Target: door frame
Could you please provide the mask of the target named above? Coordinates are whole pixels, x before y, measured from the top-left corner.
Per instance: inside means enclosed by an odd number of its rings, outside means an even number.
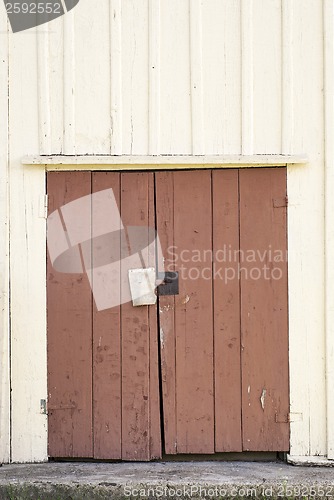
[[[41,177],[41,172],[64,170],[114,170],[118,171],[147,170],[189,169],[204,168],[236,168],[267,167],[287,166],[287,190],[289,199],[296,200],[300,196],[298,180],[295,174],[297,166],[305,165],[309,161],[305,155],[259,155],[245,156],[239,155],[219,156],[170,156],[166,157],[142,156],[126,156],[120,157],[98,156],[33,156],[22,159],[22,163],[31,174],[35,173],[39,180],[39,187],[34,190],[40,193],[35,203],[39,218],[34,219],[29,226],[29,231],[35,238],[35,244],[41,249],[45,249],[46,233],[46,223],[41,226],[41,218],[46,219],[47,201],[46,195],[45,176]],[[308,416],[307,403],[307,388],[301,387],[300,377],[295,371],[290,374],[290,420],[293,424],[290,429],[290,455],[300,455],[301,438],[308,435],[308,419],[303,416],[303,410]],[[294,271],[293,265],[296,261],[296,248],[288,245],[289,271],[288,275],[289,327],[289,362],[291,367],[300,357],[302,334],[298,330],[299,319],[302,312],[302,307],[290,298],[299,292],[299,275],[298,270]],[[46,386],[47,373],[46,360],[46,324],[45,320],[46,310],[46,266],[41,266],[34,270],[35,287],[38,291],[39,302],[39,317],[34,318],[39,325],[38,332],[40,351],[35,368]],[[39,461],[47,461],[47,418],[42,409],[38,418],[43,425],[39,425],[38,432],[39,447],[35,459]],[[301,232],[300,218],[288,207],[287,213],[288,229],[288,241],[295,240]],[[47,399],[45,394],[41,394],[39,402]],[[31,397],[36,399],[36,395],[32,386]],[[302,347],[306,354],[306,346]],[[40,307],[44,303],[45,307]]]
[[[289,449],[288,363],[287,298],[287,264],[284,256],[283,274],[285,280],[271,286],[265,277],[260,286],[242,276],[239,285],[235,282],[228,287],[223,286],[211,276],[211,284],[205,279],[194,282],[182,279],[180,284],[184,294],[194,295],[198,305],[194,308],[193,299],[186,309],[183,301],[170,302],[167,297],[166,308],[160,306],[160,331],[164,330],[169,341],[161,351],[161,356],[174,349],[172,343],[180,341],[181,352],[176,348],[177,370],[174,361],[175,354],[170,353],[169,362],[165,360],[172,378],[166,385],[163,396],[164,408],[171,406],[165,429],[166,452],[170,454],[189,453],[209,453],[233,451],[280,451]],[[154,418],[144,421],[147,410],[153,417],[158,413],[149,409],[156,398],[143,406],[140,398],[135,400],[143,411],[143,419],[136,425],[138,431],[126,448],[119,435],[128,436],[129,432],[124,425],[132,422],[131,411],[120,416],[124,400],[134,397],[134,389],[127,378],[127,373],[131,372],[133,362],[124,369],[130,345],[117,340],[125,337],[133,343],[145,344],[147,338],[140,340],[132,321],[124,324],[124,303],[121,309],[114,309],[95,315],[95,306],[90,313],[92,303],[91,292],[86,278],[80,279],[70,274],[59,274],[48,258],[48,343],[49,403],[49,447],[51,457],[92,457],[102,459],[145,459],[160,458],[161,451],[151,449],[151,439],[157,440],[155,423],[153,434],[151,427]],[[141,224],[147,210],[145,228],[152,216],[151,224],[157,228],[166,259],[168,246],[174,244],[192,248],[193,238],[197,238],[196,248],[215,248],[223,248],[227,242],[241,249],[245,237],[250,249],[261,248],[286,249],[286,166],[273,169],[190,169],[162,171],[74,171],[48,172],[49,215],[55,223],[54,210],[62,208],[64,220],[70,232],[73,225],[65,208],[78,200],[86,200],[88,194],[93,194],[112,187],[121,217],[125,217],[126,225]],[[118,378],[114,384],[106,385],[100,381],[102,356],[99,349],[110,349],[114,342],[112,372],[117,378],[121,373],[123,383],[119,385]],[[246,292],[239,297],[241,290],[251,286],[256,300],[248,305],[249,310],[258,309],[256,330],[260,328],[262,339],[247,335],[247,314],[240,304],[250,300]],[[149,384],[150,392],[155,393],[155,370],[151,369],[157,361],[144,355],[138,361],[143,378],[138,383]],[[232,321],[222,337],[218,324],[223,324],[221,315],[212,312],[225,307],[225,313],[230,314],[233,307]],[[273,340],[267,343],[260,325],[264,321],[274,321],[275,325],[269,332],[281,348],[274,347]],[[260,362],[266,354],[278,363],[275,369],[283,375],[277,381],[275,373]],[[144,308],[135,309],[131,307],[125,316],[132,315],[144,325],[147,319]],[[105,212],[91,207],[84,218],[89,222],[92,209],[100,229]],[[59,226],[57,222],[57,233],[51,232],[52,224],[48,225],[48,245],[52,263],[52,241],[59,238]],[[187,314],[190,323],[194,319],[193,327],[188,332],[193,340],[189,343],[180,317]],[[257,408],[260,386],[266,394],[269,389],[269,406]],[[234,375],[222,374],[220,366],[226,365],[222,357],[217,363],[219,356],[228,356],[228,364],[232,363]],[[208,348],[212,339],[213,344],[223,342],[215,353],[202,358],[199,353]],[[196,379],[196,390],[202,390],[201,404],[192,406],[198,394],[190,383],[184,392],[186,380]],[[268,304],[269,310],[279,311],[276,321],[267,314],[261,306],[266,297],[270,297]],[[182,239],[185,235],[183,227],[189,223],[198,229],[186,242]],[[207,382],[203,382],[203,372],[192,369],[190,378],[187,366],[197,366],[203,362],[206,367]],[[63,410],[74,404],[72,398],[79,408],[85,408],[85,412],[75,412],[71,415]],[[165,227],[166,221],[174,221],[174,210],[182,215],[184,221]],[[114,401],[115,414],[111,417],[104,402],[105,398]],[[74,424],[77,430],[69,440],[65,439],[66,429]],[[119,335],[116,327],[110,339],[110,320],[122,326]],[[261,421],[266,430],[261,437],[257,435],[256,428]],[[102,335],[104,344],[100,347],[94,344],[95,335]],[[259,372],[250,368],[259,353]],[[225,217],[223,208],[226,204],[233,208],[229,217]],[[109,377],[111,368],[104,362],[103,377]],[[190,365],[185,358],[180,363],[186,342]],[[81,381],[79,387],[73,380],[71,366]],[[75,370],[83,360],[86,364],[83,374]],[[240,341],[246,348],[240,360],[235,357],[241,354]],[[150,374],[147,381],[142,370],[149,366]],[[84,358],[77,359],[76,355],[82,348],[85,353]],[[230,227],[223,240],[215,239],[225,232],[225,227]],[[146,438],[139,438],[141,428],[145,430],[147,426]],[[79,312],[78,323],[73,331],[73,319]],[[94,422],[94,438],[91,443],[90,427]],[[230,293],[235,299],[229,307],[227,297]],[[139,197],[131,200],[131,192],[140,192]],[[239,321],[244,320],[243,333],[239,332]],[[157,340],[151,339],[151,350],[155,350]],[[241,380],[243,388],[239,403],[238,397]],[[138,358],[138,350],[131,350],[134,359]],[[197,197],[204,205],[191,203]],[[257,238],[252,239],[252,232],[257,227]],[[86,230],[79,241],[89,238]],[[211,374],[213,395],[206,383],[210,384]],[[196,310],[199,304],[202,312],[198,317]],[[179,400],[175,407],[172,393]],[[276,324],[281,324],[283,330],[280,334]],[[252,390],[244,393],[248,383]],[[105,430],[110,424],[110,430],[102,437]],[[213,425],[213,420],[220,425],[219,429]],[[229,436],[225,436],[225,429],[230,429]],[[123,289],[128,285],[121,279]],[[131,267],[142,267],[138,262]],[[227,337],[232,343],[227,348]],[[170,433],[170,428],[175,429],[175,435]],[[243,372],[236,368],[239,362]],[[213,414],[210,414],[211,396]],[[139,450],[133,451],[134,442]],[[220,262],[213,258],[214,266]],[[279,413],[279,421],[275,416],[274,412]],[[230,425],[231,417],[236,427]],[[248,208],[241,210],[245,202]],[[245,417],[241,426],[241,414]],[[70,342],[64,353],[62,349]],[[92,341],[93,353],[89,351]],[[191,347],[195,341],[198,348]],[[80,332],[80,336],[74,335],[75,331]],[[94,400],[93,410],[89,405]],[[204,321],[204,310],[208,315]],[[95,429],[98,421],[100,430]],[[211,290],[216,290],[211,298]],[[171,327],[175,319],[175,329]],[[92,322],[92,330],[87,325]],[[281,211],[284,206],[284,219]],[[81,214],[85,211],[81,205]],[[221,387],[217,393],[215,387]],[[261,265],[261,258],[256,265]],[[192,393],[190,400],[187,393]],[[138,219],[139,212],[143,215]],[[212,326],[206,327],[212,321]],[[111,420],[116,423],[111,426]]]

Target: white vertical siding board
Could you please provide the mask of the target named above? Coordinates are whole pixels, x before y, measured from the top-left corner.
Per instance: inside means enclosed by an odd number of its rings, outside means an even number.
[[[304,116],[304,128],[307,127],[307,141],[312,141],[314,160],[311,167],[308,171],[310,175],[308,184],[309,196],[305,196],[312,219],[308,218],[308,256],[312,272],[309,278],[313,280],[314,291],[309,299],[310,309],[315,307],[310,319],[309,363],[310,405],[310,454],[314,456],[327,454],[326,419],[326,389],[325,366],[326,351],[325,334],[325,321],[324,312],[325,308],[324,283],[325,278],[324,253],[324,155],[324,113],[323,92],[324,82],[323,71],[324,67],[323,54],[323,1],[313,0],[308,13],[304,2],[300,2],[300,13],[307,13],[304,23],[302,33],[309,33],[307,38],[309,46],[304,50],[303,59],[309,63],[308,70],[304,72],[304,81],[308,82],[307,74],[312,74],[310,94],[305,96],[304,111],[309,107],[309,114]],[[310,25],[314,27],[314,31],[310,30]]]
[[[158,155],[160,151],[160,35],[160,0],[149,0],[149,144],[148,153],[151,155]]]
[[[191,154],[192,152],[190,78],[190,66],[189,5],[188,0],[161,0],[161,154]]]
[[[221,0],[204,0],[202,9],[203,31],[203,91],[204,113],[204,141],[206,154],[241,154],[241,37],[240,0],[232,0],[228,2],[221,2]]]
[[[254,78],[253,55],[254,44],[253,43],[253,14],[254,4],[253,0],[241,0],[240,7],[241,5],[241,56],[242,78],[242,107],[241,111],[242,117],[242,154],[254,154]]]
[[[309,421],[310,417],[309,402],[309,388],[305,381],[305,361],[308,357],[308,343],[307,338],[300,329],[298,313],[301,301],[300,289],[294,290],[299,283],[301,273],[299,251],[302,244],[301,234],[296,228],[300,214],[300,203],[299,176],[303,174],[298,169],[294,172],[293,167],[288,166],[288,196],[289,200],[288,217],[288,241],[289,291],[289,353],[290,387],[290,412],[303,414],[302,420],[291,423],[291,453],[296,456],[309,455]],[[292,152],[294,148],[294,137],[295,133],[294,126],[294,62],[293,58],[294,8],[293,3],[289,0],[282,0],[282,154]]]
[[[109,6],[109,0],[99,0],[92,5],[91,0],[80,0],[79,4],[73,10],[75,18],[75,129],[76,152],[80,154],[97,154],[110,153],[110,127],[111,123],[110,112],[110,80],[109,17],[110,13]],[[66,45],[63,50],[71,50]]]
[[[63,18],[61,17],[48,24],[49,34],[49,64],[47,70],[49,73],[49,89],[51,125],[51,154],[61,154],[63,150],[64,122],[64,71],[63,56],[64,43],[63,22]]]
[[[325,370],[324,277],[324,149],[323,64],[323,30],[322,3],[317,0],[294,0],[293,37],[292,44],[294,71],[293,99],[294,105],[294,152],[302,150],[310,157],[310,162],[305,169],[288,170],[289,205],[289,305],[291,392],[292,403],[298,412],[303,411],[303,423],[298,426],[300,431],[292,432],[297,424],[292,424],[291,455],[325,455],[327,450],[326,437],[326,393]],[[305,403],[302,397],[309,403],[309,415]]]
[[[111,117],[111,155],[121,155],[123,151],[122,142],[123,127],[122,126],[122,27],[121,0],[110,0],[110,73],[110,91],[111,97],[110,101],[111,107],[110,111]]]
[[[282,0],[282,105],[281,109],[282,115],[282,133],[281,131],[282,151],[283,154],[289,154],[293,153],[294,147],[294,111],[293,107],[294,99],[293,93],[294,83],[294,75],[293,52],[292,48],[293,42],[293,21],[294,3],[289,0]]]
[[[122,110],[123,146],[123,154],[147,154],[149,145],[149,72],[148,68],[149,60],[149,40],[148,25],[149,7],[148,0],[122,0],[122,78],[123,100]]]
[[[325,287],[325,293],[326,301],[325,305],[326,329],[326,378],[327,400],[327,451],[329,459],[334,459],[334,268],[333,264],[334,260],[334,150],[333,142],[334,134],[334,6],[332,0],[324,0],[324,54],[325,58],[324,63],[324,68],[325,126],[325,244],[325,264],[326,268]]]
[[[288,198],[288,262],[289,284],[289,361],[290,383],[290,412],[302,414],[302,420],[290,423],[290,454],[296,456],[306,456],[310,454],[310,415],[308,369],[308,318],[307,309],[303,310],[300,304],[306,304],[308,299],[308,279],[304,272],[307,267],[305,256],[301,257],[301,250],[305,244],[305,235],[298,225],[302,217],[306,217],[305,212],[305,203],[302,199],[302,188],[299,183],[302,175],[298,168],[294,170],[293,166],[288,166],[287,176]]]
[[[39,217],[39,206],[40,198],[45,192],[45,175],[43,170],[36,169],[28,170],[21,166],[21,158],[28,151],[35,151],[39,148],[37,38],[33,31],[28,35],[23,32],[10,36],[10,83],[9,87],[10,123],[9,135],[10,139],[10,231],[11,237],[10,248],[11,258],[10,265],[11,287],[11,371],[12,429],[11,436],[13,462],[23,462],[44,461],[47,456],[47,416],[40,414],[40,399],[46,398],[47,390],[46,345],[46,220]]]
[[[38,104],[39,126],[39,149],[41,155],[50,154],[51,150],[51,121],[50,98],[50,78],[49,43],[49,26],[42,25],[36,29],[37,39],[37,55],[38,77]]]
[[[1,11],[0,16],[1,46],[0,44],[0,87],[2,90],[0,94],[0,114],[1,118],[0,131],[0,242],[0,463],[7,463],[10,459],[10,360],[9,337],[10,339],[9,324],[9,202],[8,193],[9,179],[8,156],[8,52],[7,20],[5,13]]]
[[[74,24],[76,8],[75,8],[62,17],[63,23],[63,111],[64,127],[63,150],[64,154],[76,154],[76,134],[75,111],[75,84],[76,76],[75,65],[76,61],[75,42],[75,29]]]
[[[281,150],[281,91],[282,78],[281,55],[282,46],[281,39],[281,0],[255,0],[253,4],[253,93],[254,119],[253,123],[254,131],[254,153],[279,153]]]
[[[203,155],[205,151],[203,124],[203,75],[202,52],[203,48],[202,25],[202,0],[189,0],[190,30],[190,48],[191,98],[192,152],[195,155]]]

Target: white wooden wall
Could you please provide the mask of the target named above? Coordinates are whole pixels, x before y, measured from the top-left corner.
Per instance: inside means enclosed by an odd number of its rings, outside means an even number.
[[[8,217],[9,213],[8,206],[9,202],[8,189],[9,185],[8,172],[8,100],[7,95],[9,66],[8,65],[8,42],[6,34],[7,27],[5,18],[2,14],[0,17],[0,38],[2,38],[0,45],[0,463],[9,461],[10,457],[10,416],[9,412],[10,400],[9,344],[9,237],[9,222]]]
[[[334,456],[334,339],[333,283],[334,231],[330,217],[325,218],[325,205],[329,214],[334,212],[333,203],[325,199],[325,177],[333,185],[333,151],[329,139],[334,130],[331,108],[333,104],[333,0],[98,0],[80,0],[78,6],[65,16],[35,30],[6,36],[5,9],[0,5],[0,143],[0,240],[1,390],[0,459],[18,461],[44,460],[47,455],[46,417],[39,412],[40,399],[46,398],[45,241],[45,222],[41,205],[45,191],[45,176],[42,167],[22,167],[21,158],[28,154],[119,154],[136,155],[161,154],[307,154],[310,160],[307,166],[291,166],[288,170],[289,216],[289,277],[291,424],[291,456]],[[9,351],[8,316],[8,238],[8,202],[10,206],[11,343]],[[7,126],[7,85],[9,73],[9,130]],[[11,407],[9,403],[9,352],[11,360]],[[7,146],[9,153],[9,174],[7,168]]]

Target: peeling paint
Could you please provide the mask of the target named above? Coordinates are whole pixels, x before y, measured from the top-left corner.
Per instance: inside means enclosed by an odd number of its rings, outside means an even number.
[[[183,305],[184,304],[188,303],[190,299],[189,295],[186,295],[182,301]]]
[[[160,328],[160,339],[161,347],[164,348],[164,332],[162,328]]]
[[[264,411],[265,403],[266,394],[267,392],[265,388],[263,388],[262,393],[260,399],[261,404],[262,408],[263,412]]]
[[[159,308],[160,313],[167,312],[173,309],[173,306],[169,304],[165,305]]]

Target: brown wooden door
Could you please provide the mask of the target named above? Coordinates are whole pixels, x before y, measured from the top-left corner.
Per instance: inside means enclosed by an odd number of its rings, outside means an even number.
[[[285,451],[289,449],[289,430],[286,227],[286,169],[238,169],[127,173],[105,172],[48,172],[49,214],[59,214],[59,234],[65,248],[75,248],[83,268],[74,273],[58,272],[48,258],[48,373],[49,455],[53,457],[91,457],[99,459],[148,460],[167,454],[190,453],[205,454],[226,451]],[[98,311],[93,296],[99,270],[97,258],[101,245],[96,237],[100,211],[93,200],[85,215],[85,227],[90,228],[91,244],[77,242],[71,234],[64,206],[77,199],[112,188],[123,226],[141,226],[149,241],[149,227],[156,228],[163,249],[164,263],[154,255],[146,255],[145,262],[159,270],[179,271],[179,295],[160,296],[156,305],[133,307],[131,302],[121,303],[128,286],[127,266],[116,243],[110,251],[119,263],[117,284],[121,305]],[[111,283],[105,282],[105,295]]]

